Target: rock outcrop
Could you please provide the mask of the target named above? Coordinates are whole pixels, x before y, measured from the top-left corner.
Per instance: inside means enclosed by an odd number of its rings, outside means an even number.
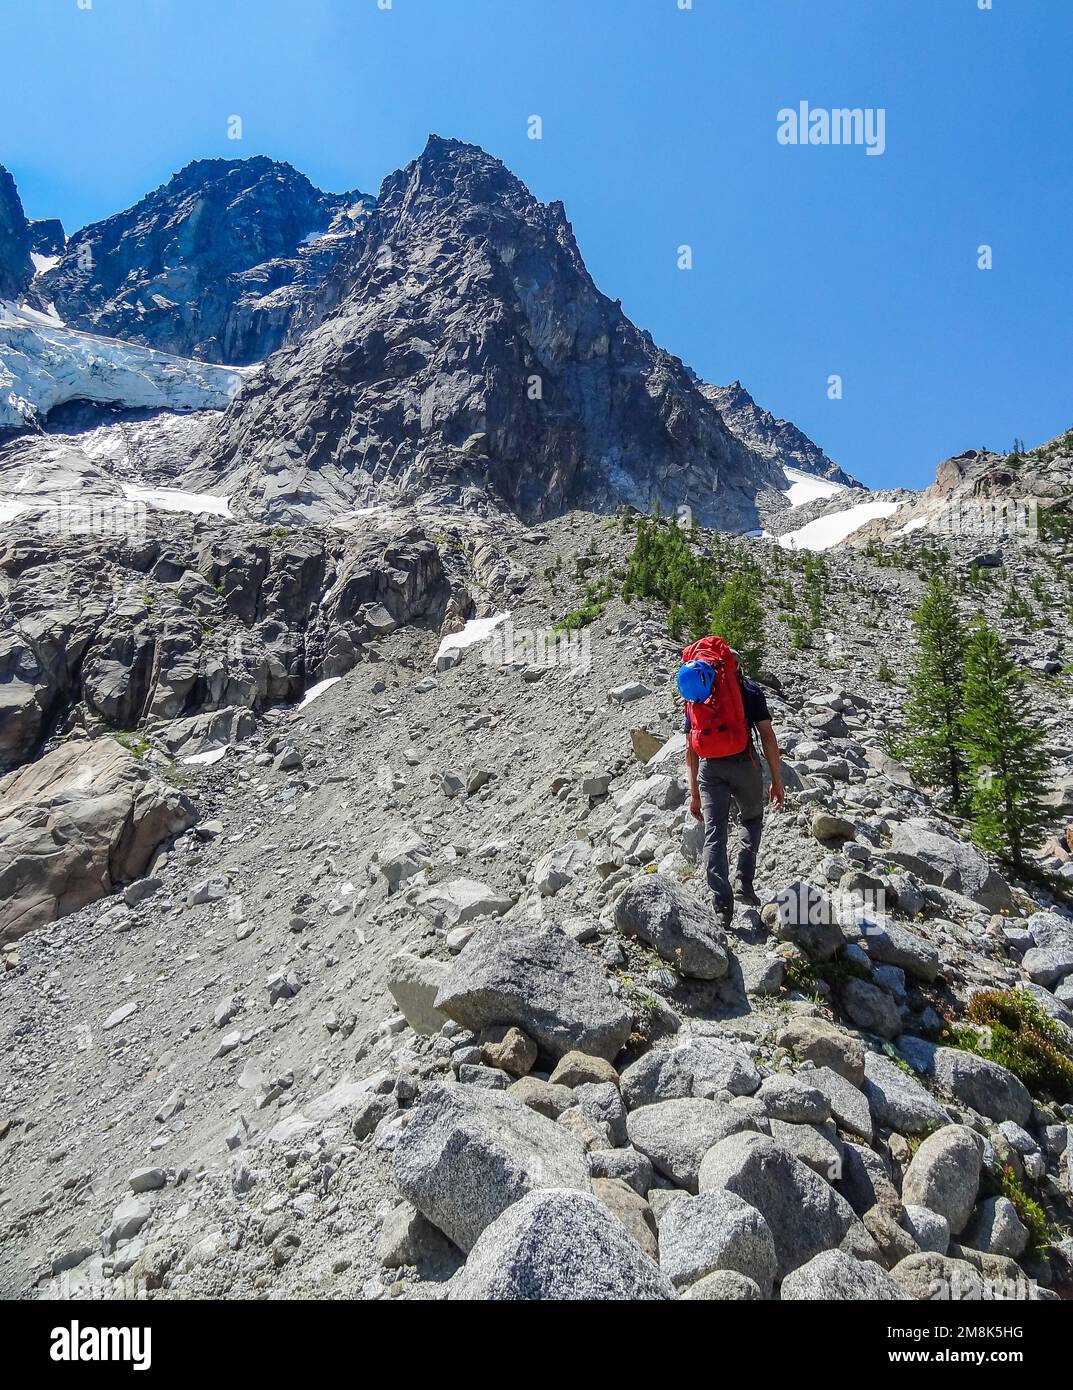
[[[34,763],[0,779],[0,941],[10,940],[105,896],[117,885],[141,877],[159,845],[185,830],[197,818],[188,797],[153,774],[111,738],[65,743]]]
[[[349,670],[383,629],[425,617],[438,627],[450,592],[437,547],[418,529],[404,525],[395,532],[320,530],[291,533],[249,532],[155,511],[144,518],[145,534],[101,537],[26,529],[0,544],[0,770],[26,759],[55,728],[128,729],[236,706],[252,709],[293,698],[314,682]]]

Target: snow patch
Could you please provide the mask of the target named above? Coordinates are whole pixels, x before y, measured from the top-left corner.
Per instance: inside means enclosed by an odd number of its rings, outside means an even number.
[[[46,256],[35,252],[31,252],[31,259],[34,269],[35,277],[48,272],[60,261],[61,256]]]
[[[779,543],[783,548],[816,551],[826,550],[842,542],[850,535],[871,520],[891,516],[902,503],[876,501],[860,504],[815,520],[796,530],[779,536]]]
[[[0,497],[0,524],[9,522],[22,513],[31,509],[27,504],[18,502],[8,498]]]
[[[207,493],[197,493],[169,488],[153,488],[123,482],[122,487],[124,494],[129,500],[142,502],[149,506],[168,511],[215,515],[229,519],[232,515],[227,498]]]
[[[442,640],[436,654],[436,660],[447,651],[466,648],[487,639],[494,629],[509,618],[510,614],[506,612],[489,617],[467,621],[461,631],[445,636]]]
[[[791,508],[795,508],[815,500],[828,498],[849,490],[845,485],[804,472],[784,465],[783,471],[790,486],[783,494],[788,500]]]
[[[302,710],[318,699],[320,695],[340,681],[341,677],[337,676],[324,679],[308,688],[296,708]]]

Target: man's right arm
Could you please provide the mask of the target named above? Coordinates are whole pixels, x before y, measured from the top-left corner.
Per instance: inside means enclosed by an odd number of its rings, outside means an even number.
[[[699,758],[692,748],[687,745],[686,754],[686,766],[688,771],[690,784],[690,812],[698,821],[703,819],[701,810],[698,781]]]

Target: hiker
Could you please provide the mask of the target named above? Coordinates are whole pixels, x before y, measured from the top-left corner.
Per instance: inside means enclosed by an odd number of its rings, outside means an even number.
[[[692,815],[704,823],[703,863],[718,913],[729,923],[736,896],[745,903],[757,906],[754,879],[764,808],[763,776],[752,733],[757,731],[770,772],[769,800],[777,810],[784,806],[779,750],[766,698],[759,684],[743,676],[733,651],[721,637],[705,637],[685,648],[676,683],[685,702],[686,764],[689,771]],[[737,884],[731,887],[727,853],[728,821],[732,800],[738,808],[744,838],[736,862]]]

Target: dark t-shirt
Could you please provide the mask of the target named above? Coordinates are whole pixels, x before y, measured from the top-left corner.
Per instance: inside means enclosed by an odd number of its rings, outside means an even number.
[[[763,689],[759,684],[747,677],[742,677],[743,702],[745,715],[750,729],[750,736],[758,723],[771,720],[771,713]],[[688,710],[683,719],[683,733],[688,734],[690,729]]]

